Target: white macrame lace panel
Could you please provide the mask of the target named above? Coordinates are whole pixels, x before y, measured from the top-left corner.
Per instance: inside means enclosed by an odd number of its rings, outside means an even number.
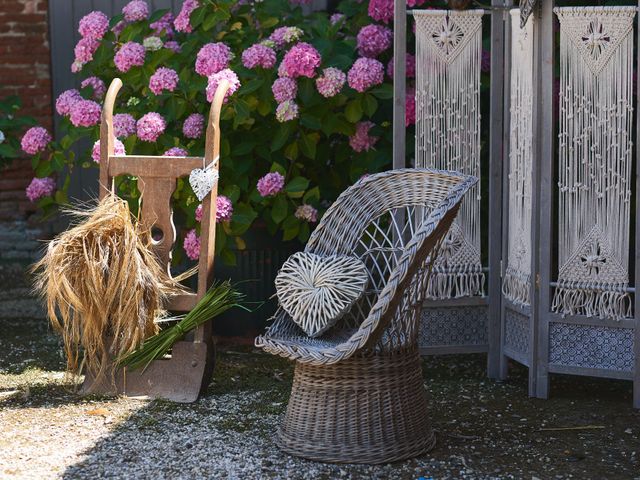
[[[458,171],[480,177],[480,83],[482,48],[482,10],[453,11],[437,10],[414,10],[416,26],[416,166]],[[430,299],[444,299],[484,294],[484,276],[481,263],[480,220],[480,183],[472,188],[463,201],[459,214],[443,243],[438,259],[435,263],[427,295]]]
[[[558,241],[559,267],[558,282],[551,309],[564,315],[583,315],[617,319],[631,316],[631,302],[626,290],[629,281],[628,264],[629,249],[633,118],[633,25],[636,7],[570,7],[554,9],[560,21],[560,62],[558,212]]]
[[[502,286],[504,296],[514,303],[523,306],[530,305],[531,275],[532,196],[533,156],[533,110],[533,59],[534,55],[533,28],[533,17],[521,28],[519,8],[510,11],[512,32],[511,41],[510,127],[509,175],[508,180],[509,186],[507,264]]]

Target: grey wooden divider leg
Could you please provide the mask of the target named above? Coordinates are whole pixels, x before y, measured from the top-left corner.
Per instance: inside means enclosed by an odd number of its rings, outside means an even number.
[[[537,378],[535,396],[539,398],[548,398],[549,392],[548,353],[550,300],[552,227],[553,209],[554,136],[553,111],[553,71],[554,53],[553,10],[555,1],[542,2],[539,24],[538,49],[540,53],[537,65],[539,69],[539,87],[541,92],[539,106],[540,110],[538,144],[539,160],[536,164],[535,170],[539,183],[538,193],[539,197],[538,210],[539,229],[537,262],[535,308],[534,323],[537,335],[536,355],[534,361]]]
[[[406,79],[406,26],[407,22],[406,1],[394,1],[394,73],[395,71],[393,82],[394,91],[393,114],[393,169],[404,168],[406,161],[406,129],[405,125]]]
[[[636,252],[635,260],[635,279],[636,291],[634,294],[634,310],[635,328],[634,345],[635,361],[633,377],[633,404],[634,408],[640,408],[640,309],[640,292],[638,292],[638,288],[640,276],[640,261]],[[634,213],[636,217],[635,233],[636,237],[635,242],[636,246],[635,251],[640,251],[640,215],[638,214],[640,203],[640,156],[636,150],[636,210]],[[640,81],[637,86],[638,92],[636,110],[637,133],[636,144],[637,146],[640,139],[640,117],[638,114],[640,107]],[[638,49],[637,67],[640,67],[640,46]],[[638,26],[637,35],[640,41],[640,27]],[[638,1],[638,6],[640,9],[640,1]]]
[[[491,59],[490,92],[491,97],[490,116],[489,213],[489,236],[488,240],[489,262],[489,282],[488,289],[489,299],[488,322],[488,333],[489,345],[487,365],[488,374],[489,378],[501,378],[501,310],[502,304],[501,283],[502,221],[502,173],[505,157],[507,151],[504,147],[504,141],[505,61],[505,9],[496,8],[491,11]],[[510,4],[510,0],[492,0],[492,7],[503,7]]]

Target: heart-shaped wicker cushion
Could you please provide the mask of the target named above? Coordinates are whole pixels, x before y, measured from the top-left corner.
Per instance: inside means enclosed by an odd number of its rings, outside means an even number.
[[[275,280],[276,290],[280,305],[303,330],[311,337],[317,337],[331,327],[345,314],[364,292],[368,278],[366,267],[358,258],[347,256],[330,256],[326,257],[304,252],[298,252],[289,257],[280,270]]]

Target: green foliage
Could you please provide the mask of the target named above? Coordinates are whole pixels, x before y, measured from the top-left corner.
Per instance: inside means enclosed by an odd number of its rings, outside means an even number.
[[[264,222],[270,232],[286,240],[307,241],[312,226],[295,216],[296,208],[307,203],[322,213],[338,194],[364,174],[389,168],[391,160],[391,80],[362,94],[345,85],[340,94],[326,99],[318,93],[314,79],[298,78],[299,118],[281,124],[275,117],[276,102],[271,91],[280,62],[288,47],[277,51],[278,61],[273,69],[247,69],[242,64],[242,52],[252,45],[268,39],[275,28],[296,25],[305,31],[300,41],[310,42],[323,55],[318,73],[330,66],[341,68],[346,73],[358,56],[354,40],[360,28],[373,22],[367,15],[367,2],[344,0],[339,8],[348,18],[333,26],[326,11],[305,15],[299,7],[292,7],[287,0],[266,0],[262,2],[238,2],[234,0],[206,0],[191,15],[192,34],[177,33],[174,38],[181,46],[179,54],[167,48],[147,52],[144,65],[120,74],[112,61],[116,50],[127,40],[142,43],[145,38],[154,34],[147,21],[127,24],[118,36],[109,30],[91,61],[83,66],[79,78],[98,76],[108,86],[113,78],[120,77],[124,84],[118,98],[115,113],[131,113],[137,120],[148,112],[158,112],[167,120],[167,129],[155,143],[143,142],[134,135],[122,139],[128,154],[160,155],[169,148],[178,146],[197,156],[204,155],[204,137],[194,140],[185,138],[182,132],[183,121],[192,113],[208,114],[209,106],[205,94],[207,79],[196,73],[194,66],[197,53],[207,43],[224,41],[235,55],[230,67],[240,77],[241,87],[224,105],[222,117],[220,192],[232,200],[234,209],[231,221],[218,224],[216,251],[225,261],[234,262],[233,251],[244,247],[241,236],[256,222]],[[32,159],[37,176],[72,174],[75,168],[95,168],[89,147],[76,156],[78,145],[92,145],[99,135],[99,127],[76,128],[64,117],[60,124],[63,139],[50,145],[52,154]],[[198,203],[187,182],[181,182],[173,196],[177,223],[185,229],[200,228],[193,216]],[[349,136],[354,134],[356,122],[373,121],[378,126],[372,132],[380,138],[373,151],[357,153],[349,147]],[[175,91],[154,95],[149,88],[149,79],[159,66],[172,68],[179,74],[179,84]],[[278,171],[285,176],[285,187],[277,196],[262,198],[256,190],[257,181],[269,171]],[[131,200],[139,198],[135,179],[125,179],[118,182],[119,194]],[[68,200],[63,190],[44,207],[52,208]],[[392,56],[389,50],[377,58],[386,65]],[[151,22],[160,18],[167,10],[152,13]],[[119,14],[109,22],[114,26],[123,18]],[[88,99],[93,92],[88,88],[81,92]],[[164,32],[159,35],[164,42],[169,39]]]
[[[22,155],[20,144],[20,136],[26,129],[26,127],[35,125],[35,120],[31,117],[19,115],[19,111],[22,105],[19,97],[15,96],[11,96],[4,99],[0,100],[0,168],[7,166],[16,158]]]

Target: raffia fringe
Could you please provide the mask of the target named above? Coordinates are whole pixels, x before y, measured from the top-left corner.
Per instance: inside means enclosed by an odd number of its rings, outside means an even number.
[[[461,273],[457,272],[446,272],[434,270],[430,279],[426,294],[428,299],[437,300],[456,298],[471,296],[484,295],[485,274],[480,271],[473,271]]]
[[[628,293],[620,291],[620,287],[614,290],[574,288],[563,286],[556,288],[552,305],[551,310],[564,316],[569,315],[584,315],[588,317],[598,317],[602,319],[610,319],[619,320],[632,317],[632,310],[631,299]]]
[[[503,295],[512,302],[517,305],[524,306],[529,306],[531,303],[530,297],[531,279],[531,275],[516,270],[512,268],[507,268],[504,276],[502,288]]]

